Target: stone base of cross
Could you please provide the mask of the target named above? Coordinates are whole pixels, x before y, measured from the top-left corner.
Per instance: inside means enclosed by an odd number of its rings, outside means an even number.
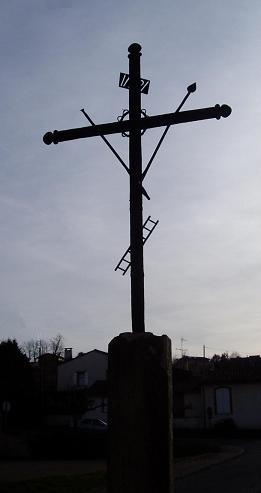
[[[109,345],[109,366],[108,371],[109,393],[109,422],[108,471],[108,493],[173,493],[174,478],[173,471],[173,452],[172,387],[172,372],[171,341],[166,335],[158,336],[147,332],[138,334],[132,333],[124,333],[113,339]]]

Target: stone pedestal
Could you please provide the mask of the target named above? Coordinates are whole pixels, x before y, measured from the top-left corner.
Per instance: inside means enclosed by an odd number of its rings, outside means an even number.
[[[109,429],[108,472],[108,493],[173,493],[173,458],[172,435],[172,376],[171,341],[166,335],[158,336],[146,333],[124,333],[113,339],[109,345],[109,367],[108,372],[109,394]]]

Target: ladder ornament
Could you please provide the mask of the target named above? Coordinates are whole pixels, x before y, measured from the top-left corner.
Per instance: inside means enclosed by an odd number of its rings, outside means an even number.
[[[114,270],[116,271],[119,270],[123,271],[124,276],[131,265],[131,263],[130,256],[131,252],[131,248],[130,245],[121,258]],[[148,216],[148,217],[144,223],[143,226],[144,235],[142,237],[143,245],[145,244],[147,240],[154,230],[159,222],[159,220],[155,221],[151,219],[151,216]],[[153,223],[153,226],[149,227],[148,228],[149,223]],[[128,264],[126,265],[124,267],[124,264]]]

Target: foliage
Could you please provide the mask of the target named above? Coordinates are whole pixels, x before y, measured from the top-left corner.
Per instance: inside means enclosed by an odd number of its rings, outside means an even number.
[[[231,359],[240,358],[240,354],[236,351],[234,351],[230,354],[229,358]]]
[[[19,347],[16,340],[11,340],[9,339],[0,343],[0,386],[2,399],[9,400],[15,392],[20,394],[31,381],[31,373],[29,361],[27,357],[23,353]]]
[[[216,363],[225,362],[231,359],[241,358],[240,354],[238,352],[234,351],[230,353],[230,356],[228,352],[225,352],[220,355],[216,354],[214,354],[210,361],[213,363]]]
[[[34,459],[58,460],[87,459],[98,459],[105,458],[107,453],[107,433],[101,433],[89,432],[81,430],[68,429],[41,430],[36,432],[31,432],[28,436],[28,441],[31,457]]]
[[[226,361],[229,359],[229,356],[227,352],[224,352],[222,355],[214,354],[210,361],[213,363],[218,363]]]
[[[1,484],[1,493],[44,493],[70,493],[74,491],[78,493],[85,493],[99,490],[104,488],[106,483],[106,477],[105,472],[101,471],[93,473],[78,475],[71,475],[57,476],[24,481],[14,482],[15,483],[10,482],[5,484]]]
[[[29,361],[18,345],[17,341],[8,339],[0,343],[0,405],[2,409],[3,402],[9,402],[11,406],[9,415],[10,419],[17,420],[18,416],[22,417],[26,414],[26,409],[29,404],[32,388],[32,373]]]
[[[226,352],[221,355],[214,354],[210,361],[210,367],[218,368],[222,369],[230,367],[233,365],[237,364],[237,362],[241,360],[240,356],[235,352],[230,355]]]
[[[89,406],[88,392],[84,389],[85,390],[80,390],[58,391],[50,392],[45,395],[45,403],[44,408],[46,413],[55,414],[81,414],[87,410]]]

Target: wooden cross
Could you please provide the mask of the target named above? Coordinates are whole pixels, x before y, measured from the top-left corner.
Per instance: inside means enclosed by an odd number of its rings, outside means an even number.
[[[232,109],[226,105],[216,105],[212,107],[180,112],[179,110],[188,96],[186,96],[176,112],[142,118],[141,101],[141,92],[148,93],[149,81],[140,77],[140,68],[141,46],[135,43],[129,46],[129,74],[121,74],[120,85],[129,90],[129,119],[115,122],[96,125],[92,122],[91,126],[51,132],[46,133],[43,138],[44,143],[48,145],[52,143],[56,144],[65,141],[97,136],[101,136],[110,147],[118,159],[121,160],[104,135],[129,132],[129,168],[122,163],[129,173],[130,181],[130,232],[131,286],[131,298],[132,332],[137,333],[145,331],[144,308],[144,277],[143,254],[143,196],[147,194],[142,186],[142,181],[146,174],[153,158],[167,131],[171,125],[214,118],[228,117]],[[142,156],[141,137],[144,130],[165,125],[165,131],[147,167],[142,172]],[[188,86],[188,92],[194,92],[196,85]]]

